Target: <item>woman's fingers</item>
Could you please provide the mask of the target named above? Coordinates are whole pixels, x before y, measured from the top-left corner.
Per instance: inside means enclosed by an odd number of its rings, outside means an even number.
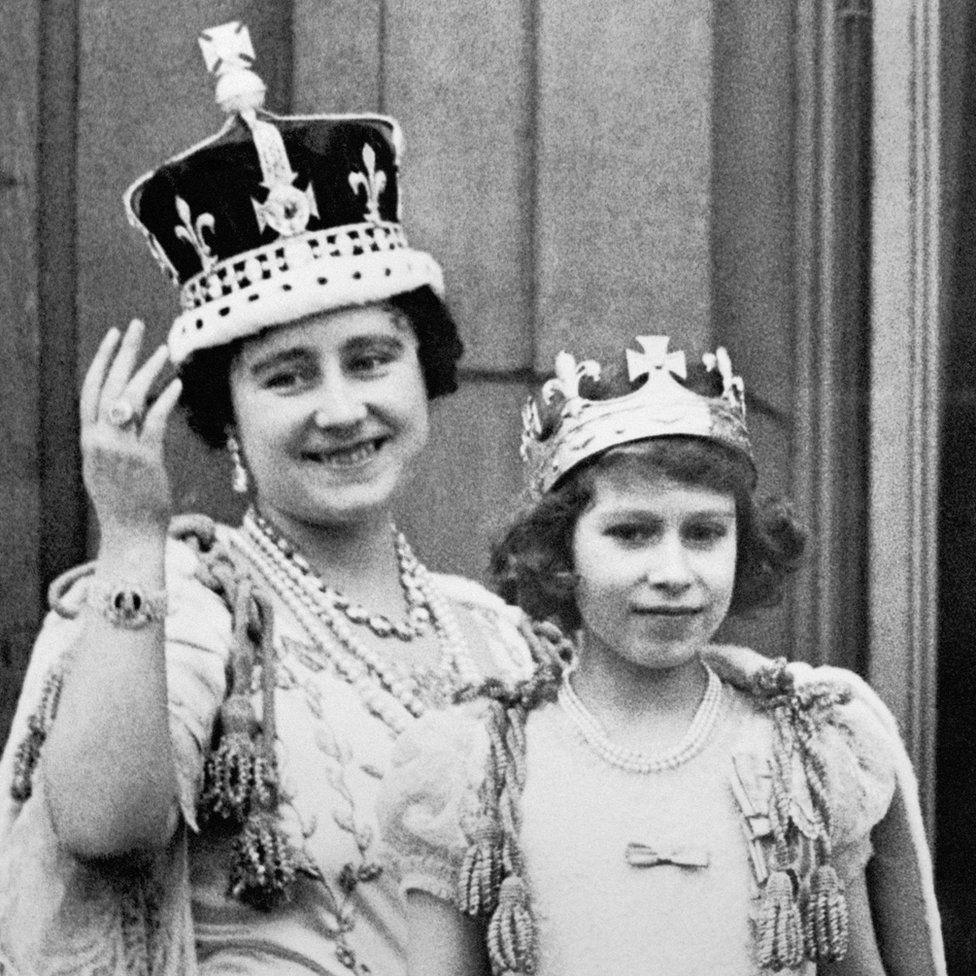
[[[122,338],[101,389],[100,412],[105,415],[122,395],[128,384],[138,357],[145,327],[141,321],[133,319]]]
[[[161,441],[171,412],[178,400],[182,389],[181,380],[177,377],[170,382],[148,410],[145,416],[142,430],[145,437]]]
[[[144,409],[150,389],[168,360],[168,351],[166,345],[161,345],[136,372],[125,388],[121,395],[134,409],[136,415],[141,415]]]
[[[101,392],[106,372],[119,340],[120,334],[116,327],[112,327],[106,333],[86,373],[80,393],[79,406],[82,423],[94,423],[97,419]]]

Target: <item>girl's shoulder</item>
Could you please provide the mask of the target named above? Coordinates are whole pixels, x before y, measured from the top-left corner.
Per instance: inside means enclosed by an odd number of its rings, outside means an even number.
[[[766,779],[766,770],[786,763],[790,766],[793,804],[798,820],[826,817],[834,845],[841,846],[866,838],[888,810],[894,796],[901,767],[908,763],[894,717],[870,686],[854,672],[832,666],[815,667],[799,662],[774,661],[744,647],[711,647],[707,661],[734,690],[749,716],[736,759],[736,775],[747,791],[770,792],[772,779]]]

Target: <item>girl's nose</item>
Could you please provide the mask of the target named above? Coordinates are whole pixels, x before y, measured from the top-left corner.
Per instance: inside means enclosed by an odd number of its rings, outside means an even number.
[[[669,534],[652,548],[645,574],[646,581],[655,590],[672,597],[680,596],[694,585],[694,577],[687,557],[687,553],[676,533],[673,537]]]
[[[343,379],[337,379],[324,386],[318,399],[317,406],[312,416],[314,425],[323,430],[354,427],[366,419],[368,412],[365,402],[353,385]]]

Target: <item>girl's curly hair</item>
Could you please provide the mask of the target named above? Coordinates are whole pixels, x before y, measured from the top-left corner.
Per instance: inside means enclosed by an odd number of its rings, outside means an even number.
[[[463,347],[456,324],[447,306],[427,285],[418,289],[393,296],[380,304],[408,321],[418,339],[418,356],[423,373],[428,398],[433,399],[457,391],[457,364],[463,352]],[[230,386],[231,367],[244,339],[227,344],[197,351],[180,369],[183,386],[180,403],[185,412],[188,425],[208,446],[219,449],[225,445],[229,431],[235,423]]]
[[[771,498],[757,498],[754,491],[754,472],[751,463],[742,454],[711,440],[687,436],[650,438],[611,449],[572,470],[555,488],[526,504],[492,546],[490,568],[495,590],[507,601],[519,605],[533,619],[554,621],[565,633],[572,633],[582,624],[575,598],[575,577],[572,559],[572,540],[577,519],[593,499],[598,474],[613,467],[665,476],[683,485],[733,493],[736,509],[737,559],[735,584],[729,614],[743,615],[756,608],[774,606],[782,599],[787,577],[798,568],[806,540],[806,532],[786,502]]]

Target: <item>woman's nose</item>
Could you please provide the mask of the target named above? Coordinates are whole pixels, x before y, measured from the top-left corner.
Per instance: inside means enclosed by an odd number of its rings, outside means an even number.
[[[342,379],[328,383],[321,391],[312,418],[316,427],[324,430],[334,428],[348,428],[356,425],[365,420],[368,414],[367,406],[352,383]]]

